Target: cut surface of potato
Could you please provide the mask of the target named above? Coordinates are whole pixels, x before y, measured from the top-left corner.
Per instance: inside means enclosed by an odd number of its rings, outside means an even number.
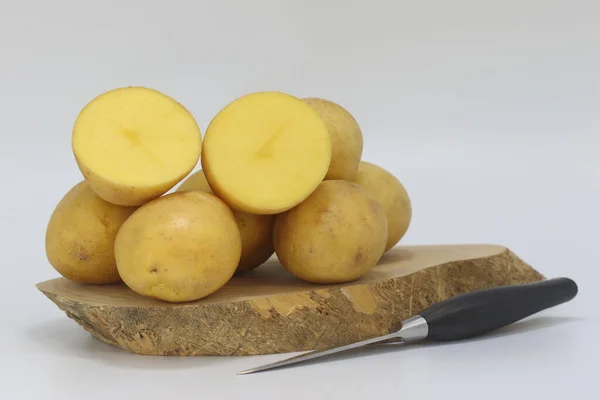
[[[122,226],[115,241],[115,253],[118,271],[125,284],[139,294],[171,302],[182,302],[196,300],[209,295],[223,286],[233,275],[239,262],[241,251],[241,237],[231,210],[223,201],[211,194],[197,191],[170,194],[154,200],[137,209]]]
[[[72,146],[79,168],[95,192],[105,200],[115,204],[132,206],[143,204],[165,193],[191,172],[196,165],[200,156],[202,139],[200,130],[193,116],[180,104],[171,98],[155,90],[141,87],[128,87],[108,91],[95,98],[85,106],[76,119],[72,135]]]
[[[240,231],[242,242],[242,252],[240,261],[238,266],[236,272],[244,272],[256,268],[264,263],[274,252],[272,234],[275,215],[264,215],[250,214],[237,211],[233,211],[237,225]],[[198,190],[203,192],[212,193],[211,189],[202,170],[200,170],[191,175],[177,188],[177,192]]]
[[[356,120],[346,109],[339,105],[326,99],[316,98],[304,98],[303,100],[318,113],[326,124],[332,140],[332,156],[330,165],[325,180],[352,180],[354,177],[363,152],[363,138],[361,130]]]
[[[363,161],[361,161],[356,175],[354,181],[371,192],[382,206],[386,214],[388,221],[388,239],[386,247],[386,251],[395,246],[407,232],[412,218],[412,208],[409,196],[405,188],[399,180],[392,174],[388,171],[374,164]]]
[[[326,175],[331,159],[331,139],[324,122],[314,110],[301,100],[290,95],[277,92],[259,92],[244,96],[232,102],[219,112],[207,128],[202,149],[202,167],[213,191],[234,209],[253,214],[276,214],[294,207],[310,195]]]
[[[52,214],[47,227],[45,240],[46,254],[50,263],[63,277],[78,282],[92,284],[109,284],[121,281],[116,264],[114,252],[114,241],[120,227],[136,208],[115,205],[102,199],[91,190],[87,181],[83,181],[72,188],[59,202]]]
[[[348,181],[336,180],[329,180],[321,183],[317,189],[302,203],[290,210],[277,216],[274,229],[274,244],[277,255],[282,264],[290,273],[303,280],[315,283],[338,283],[352,281],[362,276],[375,266],[383,254],[387,240],[387,220],[382,207],[370,193],[359,185]]]

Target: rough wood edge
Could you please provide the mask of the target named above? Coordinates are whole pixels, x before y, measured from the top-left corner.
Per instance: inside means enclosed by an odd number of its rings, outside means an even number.
[[[418,312],[434,303],[462,293],[483,288],[543,280],[544,276],[507,249],[503,252],[492,256],[446,263],[385,281],[342,287],[311,290],[227,303],[208,304],[188,307],[114,307],[90,305],[41,291],[72,319],[101,341],[136,354],[175,356],[218,355],[251,355],[290,352],[329,348],[387,333],[396,322]]]

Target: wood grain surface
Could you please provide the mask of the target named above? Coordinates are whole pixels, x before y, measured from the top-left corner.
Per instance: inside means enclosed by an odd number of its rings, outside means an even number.
[[[444,246],[400,246],[387,252],[377,266],[361,279],[350,283],[331,285],[316,285],[300,281],[286,272],[275,258],[257,269],[233,278],[227,285],[209,297],[190,303],[172,304],[140,296],[122,284],[97,286],[80,284],[61,278],[39,283],[36,287],[70,317],[99,340],[137,354],[182,356],[195,355],[250,355],[302,351],[328,348],[388,333],[394,324],[436,302],[461,293],[488,287],[537,281],[545,278],[504,247],[493,245],[448,245]]]

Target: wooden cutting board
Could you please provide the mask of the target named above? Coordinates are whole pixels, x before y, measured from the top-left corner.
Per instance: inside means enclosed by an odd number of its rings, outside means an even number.
[[[370,273],[355,282],[333,285],[316,285],[303,282],[288,274],[275,259],[243,276],[235,277],[219,291],[202,300],[183,304],[172,304],[139,296],[123,284],[102,286],[83,285],[60,278],[40,283],[36,286],[71,318],[100,340],[130,352],[152,355],[251,355],[324,349],[388,333],[394,324],[436,302],[461,293],[488,287],[537,281],[545,278],[504,247],[492,245],[450,245],[446,246],[402,246],[390,250]]]

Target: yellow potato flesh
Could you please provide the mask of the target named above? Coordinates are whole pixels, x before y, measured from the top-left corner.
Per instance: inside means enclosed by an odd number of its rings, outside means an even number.
[[[273,215],[264,215],[250,214],[237,211],[233,211],[241,235],[242,243],[242,252],[240,261],[238,266],[236,272],[244,272],[255,268],[263,264],[274,252],[272,237],[273,226],[275,218]],[[194,190],[212,193],[211,189],[202,170],[200,170],[191,175],[178,187],[177,192]]]
[[[197,191],[170,194],[152,201],[141,207],[124,223],[115,240],[115,254],[119,273],[126,285],[139,294],[171,302],[182,302],[196,300],[207,296],[219,289],[229,280],[236,270],[241,254],[241,237],[232,213],[226,204],[214,195]]]
[[[331,161],[325,180],[334,180],[338,179],[347,180],[352,180],[354,177],[363,152],[363,138],[361,130],[357,122],[351,114],[341,106],[333,102],[319,98],[307,98],[302,99],[317,112],[326,124],[332,140],[332,154]]]
[[[205,134],[202,152],[202,166],[212,190],[233,208],[239,211],[255,214],[276,214],[294,207],[310,195],[326,175],[331,159],[331,139],[324,123],[317,113],[301,100],[286,94],[275,92],[261,92],[244,96],[227,105],[211,122]]]
[[[114,253],[114,241],[120,227],[136,208],[119,206],[106,202],[95,194],[89,186],[88,182],[83,181],[71,189],[60,201],[51,216],[46,232],[45,244],[47,257],[51,265],[65,278],[82,283],[97,284],[109,284],[121,281],[117,268]]]
[[[386,214],[388,221],[388,239],[386,247],[386,251],[394,247],[405,235],[409,227],[412,217],[412,208],[409,196],[405,188],[399,180],[392,174],[386,170],[374,164],[362,161],[360,164],[356,175],[354,181],[371,192],[382,206]]]
[[[282,264],[290,273],[303,280],[315,283],[340,283],[354,280],[362,276],[375,266],[383,254],[387,240],[387,222],[385,214],[381,206],[367,190],[352,182],[337,180],[329,180],[320,184],[313,194],[298,206],[277,217],[274,229],[274,244],[277,255]]]
[[[122,205],[140,205],[160,196],[169,190],[185,177],[196,165],[200,156],[202,139],[200,130],[193,117],[183,106],[167,96],[155,90],[138,87],[127,87],[113,90],[100,95],[87,104],[77,117],[72,134],[72,147],[79,167],[84,177],[89,181],[92,188],[100,197],[112,203]]]

